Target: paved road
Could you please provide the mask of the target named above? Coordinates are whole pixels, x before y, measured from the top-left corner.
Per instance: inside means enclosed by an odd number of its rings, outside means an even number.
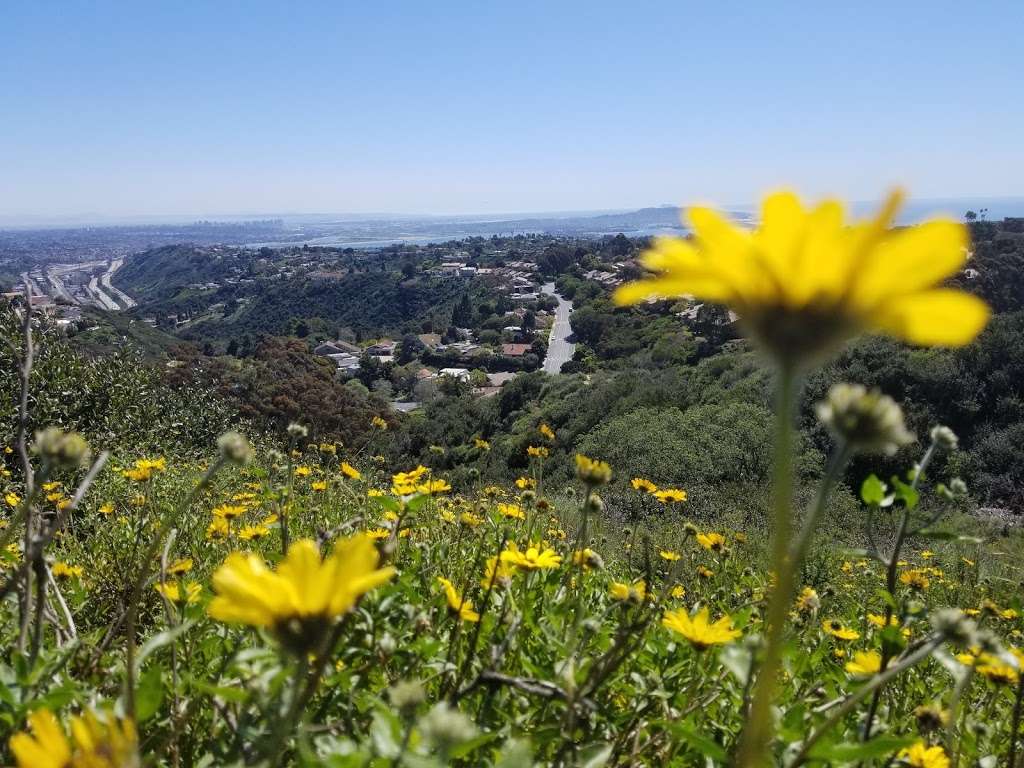
[[[572,302],[566,300],[556,293],[554,283],[548,283],[542,286],[542,291],[558,298],[558,306],[556,310],[555,320],[550,333],[547,353],[542,367],[545,372],[554,374],[560,372],[562,364],[572,359],[575,344],[569,341],[571,330],[569,319],[572,309]]]
[[[116,298],[122,309],[129,309],[136,306],[136,302],[130,297],[111,283],[111,279],[114,273],[123,266],[124,261],[123,257],[113,260],[108,267],[107,271],[102,275],[100,281],[107,292]]]

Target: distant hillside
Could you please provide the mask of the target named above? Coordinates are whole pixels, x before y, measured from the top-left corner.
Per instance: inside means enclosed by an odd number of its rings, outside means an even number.
[[[191,245],[172,245],[149,250],[129,258],[114,277],[113,283],[140,302],[165,301],[173,298],[189,285],[221,281],[247,266],[251,259],[249,252],[232,249],[203,248]]]

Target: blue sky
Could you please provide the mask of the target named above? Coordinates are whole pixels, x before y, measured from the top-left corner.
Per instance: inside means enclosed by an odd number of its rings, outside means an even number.
[[[0,216],[203,214],[290,212],[492,212],[603,209],[686,202],[743,203],[780,184],[810,194],[874,200],[892,183],[904,183],[914,197],[1024,196],[1024,45],[1020,40],[1024,3],[1010,2],[761,3],[757,2],[287,2],[52,2],[5,0],[0,12]]]

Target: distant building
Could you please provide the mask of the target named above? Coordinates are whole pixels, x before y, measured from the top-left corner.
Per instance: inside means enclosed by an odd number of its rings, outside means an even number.
[[[491,373],[487,375],[489,385],[492,387],[497,387],[499,388],[516,377],[519,374],[515,372],[499,372],[495,373]]]
[[[502,354],[508,357],[521,357],[531,350],[531,345],[522,343],[507,343],[501,345],[501,354]]]
[[[470,373],[468,369],[462,368],[443,368],[439,370],[439,376],[453,378],[462,381],[470,381]]]

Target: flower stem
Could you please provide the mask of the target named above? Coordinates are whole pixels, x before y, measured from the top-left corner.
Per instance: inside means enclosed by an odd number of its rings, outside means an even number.
[[[771,566],[776,578],[766,616],[766,644],[764,658],[759,670],[747,724],[742,735],[736,765],[742,768],[752,768],[769,763],[768,752],[773,730],[771,708],[782,658],[785,623],[792,596],[795,564],[789,554],[793,492],[793,461],[794,425],[798,377],[792,367],[782,366],[779,371],[776,396],[773,489],[773,521]]]

